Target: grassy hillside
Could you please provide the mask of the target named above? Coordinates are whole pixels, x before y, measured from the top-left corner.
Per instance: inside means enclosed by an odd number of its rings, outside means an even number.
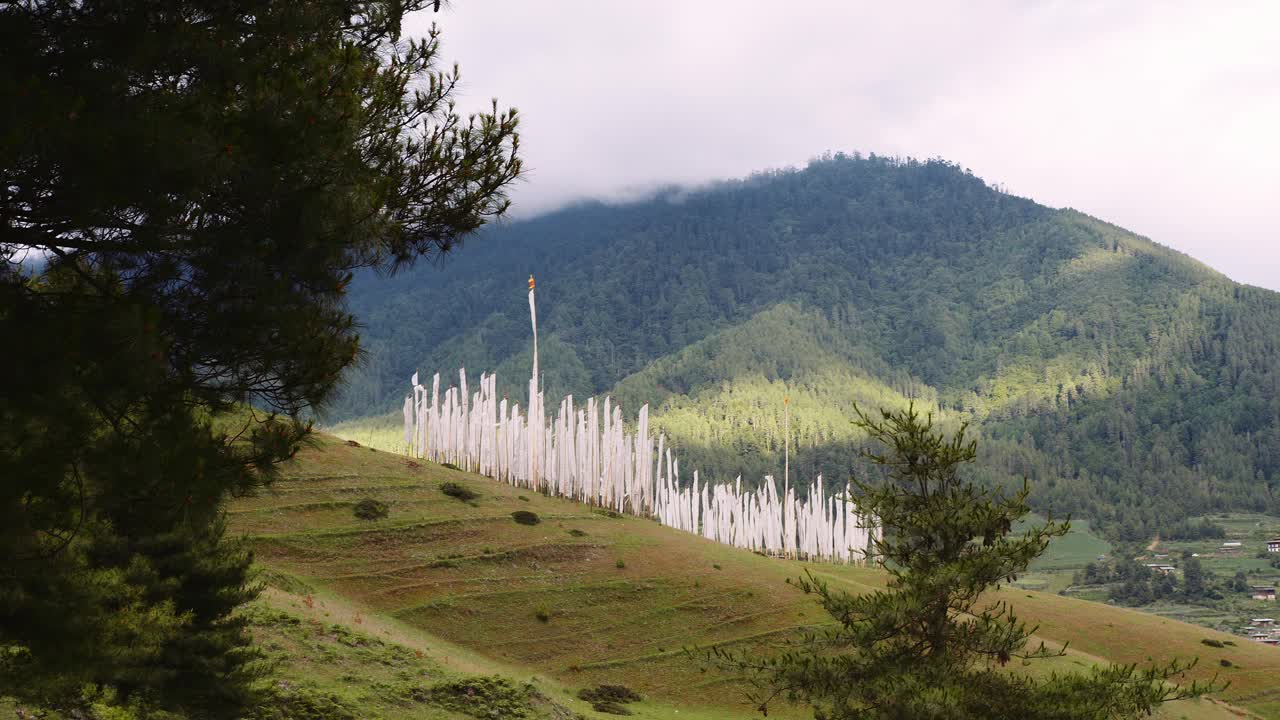
[[[618,682],[643,693],[646,702],[632,706],[638,717],[749,717],[740,685],[683,653],[684,646],[730,644],[768,649],[799,628],[825,619],[815,606],[783,581],[806,567],[721,546],[641,519],[613,517],[578,504],[529,493],[475,476],[322,437],[291,466],[287,479],[259,497],[238,501],[231,510],[232,528],[249,536],[272,587],[266,604],[303,620],[291,633],[315,619],[392,643],[387,652],[409,657],[395,647],[421,651],[427,675],[501,674],[519,684],[534,678],[538,694],[553,703],[598,718],[574,695],[579,688]],[[1006,593],[1021,614],[1041,624],[1040,636],[1052,643],[1071,640],[1072,655],[1054,662],[1063,669],[1105,658],[1120,663],[1201,656],[1198,678],[1220,670],[1233,686],[1221,697],[1266,717],[1280,717],[1280,649],[1245,643],[1216,650],[1199,642],[1205,638],[1236,641],[1231,636],[1142,613],[1014,588]],[[383,707],[420,706],[391,690],[371,690],[359,668],[378,657],[328,657],[318,645],[343,653],[333,638],[284,638],[278,629],[267,629],[268,638],[293,656],[295,646],[311,659],[290,671],[298,683],[325,686],[350,702],[383,692]],[[878,586],[885,576],[875,569],[814,564],[813,571],[854,592]],[[353,504],[369,496],[389,503],[390,516],[378,521],[360,521],[352,515]],[[1176,708],[1172,717],[1227,717],[1213,704],[1193,703]],[[479,494],[467,503],[441,493],[443,482],[456,482]],[[529,527],[512,521],[512,511],[534,511],[542,521]],[[392,672],[385,682],[407,692],[404,679]]]
[[[588,204],[489,230],[471,242],[443,268],[419,268],[393,278],[362,278],[354,287],[351,307],[362,323],[367,356],[327,418],[335,421],[396,411],[413,371],[496,370],[512,396],[521,398],[530,363],[524,279],[538,274],[542,372],[551,395],[615,392],[630,414],[643,402],[653,403],[653,421],[705,477],[754,480],[781,467],[781,399],[796,396],[791,437],[797,471],[843,484],[855,438],[847,423],[851,403],[898,405],[910,399],[975,425],[983,437],[984,467],[994,482],[1031,477],[1036,508],[1086,517],[1112,539],[1146,540],[1189,515],[1223,511],[1280,512],[1273,487],[1280,484],[1280,294],[1238,285],[1186,256],[1094,218],[1003,194],[952,164],[836,156],[790,171],[620,206]]]

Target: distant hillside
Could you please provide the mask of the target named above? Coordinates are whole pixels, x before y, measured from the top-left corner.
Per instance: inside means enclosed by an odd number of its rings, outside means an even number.
[[[1222,509],[1277,511],[1272,488],[1280,479],[1280,295],[1235,283],[1181,254],[1072,210],[1056,210],[998,192],[953,164],[835,156],[796,171],[770,173],[696,192],[673,192],[628,205],[587,204],[490,229],[464,246],[443,268],[425,266],[389,279],[361,278],[352,297],[369,352],[329,419],[381,414],[398,407],[411,372],[497,369],[516,398],[530,365],[524,278],[538,275],[542,368],[551,393],[616,393],[630,412],[647,401],[689,466],[719,478],[780,471],[782,397],[793,396],[793,471],[844,483],[858,441],[847,423],[854,401],[865,407],[923,402],[952,422],[971,421],[984,440],[984,465],[995,482],[1030,476],[1038,509],[1085,514],[1114,537],[1140,539],[1187,515]]]

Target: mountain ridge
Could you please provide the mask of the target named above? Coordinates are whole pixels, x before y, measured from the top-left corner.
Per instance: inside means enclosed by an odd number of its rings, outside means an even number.
[[[970,420],[981,437],[992,482],[1032,478],[1038,508],[1088,515],[1116,536],[1137,539],[1176,519],[1217,509],[1274,510],[1271,487],[1280,477],[1280,295],[1234,282],[1195,259],[1075,210],[1057,210],[1002,193],[951,163],[837,155],[798,170],[766,174],[683,195],[678,204],[659,198],[626,205],[583,205],[491,229],[465,247],[440,275],[418,268],[384,283],[358,282],[351,307],[365,323],[369,362],[353,375],[333,418],[378,414],[399,405],[401,387],[413,369],[497,370],[515,398],[529,370],[528,327],[521,286],[530,269],[538,275],[542,368],[550,396],[612,392],[628,406],[653,403],[655,425],[674,439],[687,463],[714,478],[752,477],[781,466],[777,426],[784,394],[797,394],[793,417],[793,468],[841,482],[856,464],[857,437],[837,427],[855,398],[895,405],[913,400],[955,420]],[[724,411],[732,394],[755,415]]]

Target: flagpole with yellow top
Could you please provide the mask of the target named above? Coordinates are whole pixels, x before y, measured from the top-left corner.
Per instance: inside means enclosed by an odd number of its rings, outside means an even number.
[[[531,273],[528,280],[528,297],[530,310],[533,339],[533,358],[528,409],[529,465],[529,481],[532,489],[538,490],[538,463],[539,431],[542,427],[543,419],[535,412],[540,409],[538,402],[538,375],[539,371],[534,277]]]

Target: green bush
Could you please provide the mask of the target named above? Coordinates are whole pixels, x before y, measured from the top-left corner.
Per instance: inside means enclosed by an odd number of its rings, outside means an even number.
[[[434,685],[425,693],[428,701],[445,709],[484,719],[528,718],[532,716],[530,705],[531,686],[518,687],[505,678],[497,677],[480,677]]]
[[[462,469],[455,464],[447,462],[441,463],[442,467],[448,468],[448,469],[460,471]]]
[[[479,494],[462,485],[455,482],[444,482],[440,488],[441,492],[448,496],[452,497],[461,501],[468,502],[478,498]]]
[[[1201,640],[1201,643],[1208,646],[1218,648],[1224,647],[1224,643],[1215,639],[1206,638]]]
[[[536,525],[541,521],[538,515],[530,511],[520,510],[511,513],[511,516],[516,523],[527,525]]]
[[[355,720],[357,716],[353,708],[347,705],[339,696],[306,686],[298,687],[276,687],[267,692],[263,700],[248,713],[247,717],[253,720]]]
[[[632,715],[631,711],[623,706],[627,703],[640,701],[642,699],[640,695],[625,686],[604,684],[592,689],[579,690],[578,697],[583,700],[591,703],[594,710],[604,713],[618,715]]]
[[[616,568],[621,569],[626,567],[625,561],[622,559],[617,559],[615,564]]]
[[[535,612],[535,617],[540,621],[545,623],[549,621],[551,616],[550,612],[547,608],[543,607],[539,607]]]
[[[389,506],[384,502],[371,498],[365,498],[356,503],[353,509],[354,516],[363,520],[375,520],[387,517],[389,513]]]
[[[578,537],[582,537],[588,535],[585,531],[578,529],[574,528],[567,531],[571,536]]]

